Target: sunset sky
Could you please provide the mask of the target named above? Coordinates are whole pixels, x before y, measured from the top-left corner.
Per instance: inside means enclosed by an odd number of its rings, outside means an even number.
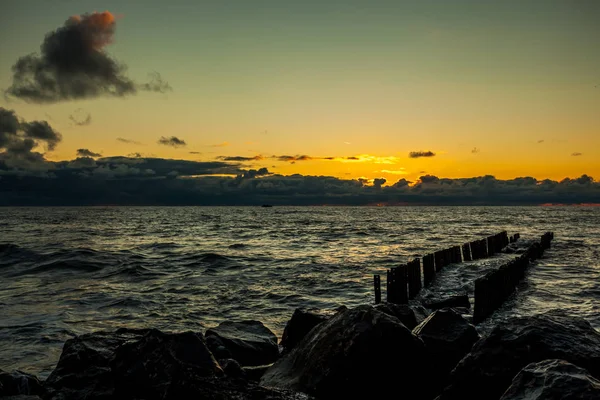
[[[237,156],[245,168],[266,168],[277,174],[327,175],[342,178],[386,178],[389,185],[403,178],[413,181],[426,174],[452,178],[492,175],[502,180],[523,176],[558,180],[587,174],[599,180],[600,174],[600,0],[498,1],[434,0],[412,1],[279,1],[182,1],[89,1],[5,0],[0,7],[0,89],[7,90],[13,83],[12,67],[19,58],[39,51],[45,35],[60,28],[69,17],[108,10],[117,19],[113,42],[100,50],[127,67],[125,75],[137,84],[149,81],[149,73],[157,72],[172,89],[161,92],[139,90],[134,94],[37,103],[10,95],[0,98],[0,106],[13,111],[26,121],[45,120],[62,135],[62,142],[44,156],[51,161],[73,160],[81,147],[106,157],[139,153],[143,156],[213,162]],[[184,140],[185,146],[159,144],[160,137]],[[410,152],[433,152],[433,156],[410,158]]]

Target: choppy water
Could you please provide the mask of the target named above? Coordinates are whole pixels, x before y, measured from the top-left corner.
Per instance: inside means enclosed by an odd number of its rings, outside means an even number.
[[[101,207],[95,208],[0,208],[0,369],[17,368],[44,376],[53,369],[65,340],[78,334],[123,326],[159,328],[165,330],[203,330],[226,319],[260,319],[280,336],[284,326],[296,307],[332,308],[373,302],[372,275],[417,256],[505,230],[510,234],[520,232],[523,240],[537,238],[548,229],[555,232],[553,248],[531,269],[517,293],[482,329],[513,314],[527,315],[553,308],[567,309],[600,328],[600,208],[588,207],[288,207],[261,208],[243,207],[168,207]],[[425,298],[472,290],[472,280],[508,259],[506,255],[485,260],[446,267],[431,289],[421,293]]]

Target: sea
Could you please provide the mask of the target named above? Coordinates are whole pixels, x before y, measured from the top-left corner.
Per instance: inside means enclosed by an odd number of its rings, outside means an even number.
[[[79,334],[122,327],[152,327],[167,331],[203,331],[226,320],[260,320],[280,337],[294,310],[299,307],[332,310],[343,305],[349,307],[374,302],[373,274],[382,274],[382,292],[385,300],[385,270],[432,252],[504,231],[521,234],[520,245],[525,246],[551,230],[556,236],[545,257],[531,265],[514,295],[478,329],[483,333],[507,318],[559,309],[588,321],[600,330],[600,207],[570,206],[495,207],[118,207],[0,208],[0,370],[22,370],[45,378],[54,369],[65,341]],[[423,290],[415,301],[442,299],[452,295],[466,293],[473,297],[473,280],[510,259],[515,254],[502,254],[483,260],[450,265],[438,273],[432,286]]]

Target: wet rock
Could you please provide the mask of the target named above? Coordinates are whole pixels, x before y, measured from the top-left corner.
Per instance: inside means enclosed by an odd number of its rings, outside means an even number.
[[[557,399],[566,400],[593,400],[600,399],[600,381],[592,377],[586,370],[566,361],[554,359],[530,364],[523,368],[513,380],[511,385],[500,400],[553,400]]]
[[[464,294],[465,295],[460,295],[452,296],[448,298],[442,300],[426,301],[423,302],[423,305],[427,308],[432,310],[436,310],[444,308],[463,307],[470,309],[470,303],[468,295]]]
[[[342,311],[316,327],[289,353],[285,355],[266,371],[261,380],[261,386],[276,387],[304,392],[322,398],[376,398],[385,394],[397,392],[400,388],[408,393],[422,391],[420,381],[422,376],[425,351],[422,341],[414,335],[396,318],[367,305]]]
[[[10,373],[0,370],[0,396],[31,395],[42,394],[42,386],[37,377],[36,376],[19,371],[14,371]]]
[[[317,325],[327,320],[329,316],[324,314],[318,310],[298,308],[294,312],[291,318],[286,325],[282,336],[281,345],[283,347],[284,353],[291,351],[306,335],[312,329]]]
[[[385,303],[381,303],[374,306],[374,308],[386,314],[397,318],[410,330],[414,329],[417,325],[417,319],[414,311],[409,305],[401,304]]]
[[[216,359],[232,359],[232,355],[230,351],[226,348],[222,340],[217,336],[207,336],[205,339],[208,347]]]
[[[201,334],[190,332],[171,334],[164,333],[157,330],[151,330],[138,341],[125,344],[116,349],[114,358],[111,362],[115,385],[115,397],[127,398],[163,399],[177,395],[183,396],[188,394],[186,388],[194,383],[199,378],[205,377],[209,378],[223,376],[223,371],[208,348]]]
[[[247,379],[251,381],[259,382],[262,377],[264,374],[273,364],[267,364],[269,365],[256,366],[252,366],[242,367],[245,373]]]
[[[261,365],[273,363],[279,356],[279,351],[276,335],[266,327],[260,321],[242,321],[238,322],[226,321],[215,328],[208,329],[205,334],[207,338],[211,337],[217,337],[220,341],[214,341],[229,351],[230,357],[222,357],[225,358],[233,358],[243,366]],[[221,357],[220,353],[217,357]]]
[[[430,383],[435,387],[434,391],[439,392],[444,386],[449,374],[461,359],[470,351],[472,347],[479,339],[479,335],[474,326],[469,323],[458,313],[452,309],[441,309],[433,313],[413,330],[413,334],[417,335],[424,343],[430,360],[430,369],[429,374],[432,378]]]
[[[519,371],[529,364],[549,359],[563,359],[587,370],[596,378],[600,378],[600,333],[593,329],[588,321],[554,312],[533,316],[512,318],[496,326],[487,337],[483,338],[476,343],[469,354],[463,358],[452,372],[450,378],[450,384],[440,396],[440,400],[458,399],[462,400],[489,399],[498,399],[510,385],[512,380]]]
[[[239,363],[233,359],[219,359],[219,364],[223,370],[226,376],[233,378],[246,379],[246,373]]]
[[[148,330],[119,329],[115,332],[96,332],[82,335],[66,341],[57,366],[44,383],[44,387],[47,392],[47,399],[65,400],[88,399],[112,399],[114,394],[114,383],[110,364],[118,347],[131,341],[139,340]]]

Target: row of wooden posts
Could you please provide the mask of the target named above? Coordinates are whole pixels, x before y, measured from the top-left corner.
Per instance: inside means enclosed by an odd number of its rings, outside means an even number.
[[[545,250],[550,248],[550,244],[554,236],[553,232],[546,232],[541,238],[540,242],[533,243],[525,253],[503,265],[499,269],[491,271],[482,277],[475,280],[473,323],[478,323],[482,321],[500,307],[503,303],[514,291],[519,282],[523,279],[525,272],[531,261],[541,258]]]
[[[423,286],[428,287],[435,278],[436,273],[440,271],[447,265],[486,258],[500,252],[506,246],[510,243],[516,242],[521,236],[517,233],[509,238],[506,230],[489,237],[439,251],[423,256],[422,261],[423,283],[421,277],[421,260],[416,258],[407,264],[392,268],[387,271],[387,302],[399,304],[405,304],[419,293]],[[381,303],[381,275],[374,275],[375,303]]]

